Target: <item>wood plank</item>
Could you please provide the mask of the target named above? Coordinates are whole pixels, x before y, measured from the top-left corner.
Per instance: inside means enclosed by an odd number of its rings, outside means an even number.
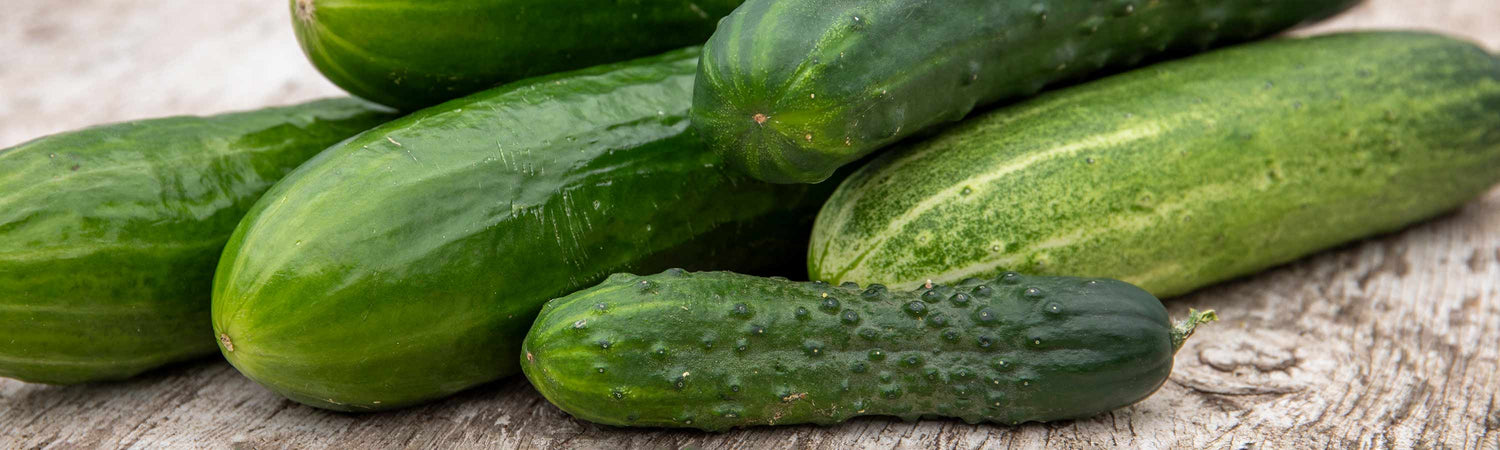
[[[1049,446],[1091,448],[1500,448],[1500,221],[1500,188],[1457,212],[1398,233],[1345,246],[1251,277],[1213,287],[1167,303],[1175,317],[1192,307],[1219,309],[1225,321],[1206,327],[1178,354],[1176,372],[1160,392],[1139,404],[1087,420],[1008,427],[935,420],[912,422],[870,417],[833,427],[802,426],[752,429],[720,434],[602,427],[573,419],[547,404],[521,377],[512,377],[427,406],[382,414],[354,415],[325,412],[287,401],[241,376],[219,359],[168,367],[127,382],[55,388],[0,379],[0,447],[398,447],[441,446],[543,448],[779,447],[824,448],[1041,448]],[[22,63],[0,67],[0,146],[82,125],[175,113],[207,113],[337,94],[298,55],[283,9],[276,2],[160,0],[24,0],[12,14],[0,16],[0,53]],[[1301,33],[1376,27],[1430,28],[1468,37],[1500,50],[1500,6],[1492,0],[1373,0],[1349,14]],[[163,32],[160,24],[181,22],[195,38]]]

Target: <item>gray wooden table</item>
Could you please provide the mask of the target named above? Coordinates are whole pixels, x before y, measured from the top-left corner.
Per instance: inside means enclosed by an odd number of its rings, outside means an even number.
[[[1395,234],[1352,244],[1249,278],[1213,287],[1167,303],[1176,317],[1191,307],[1218,309],[1225,321],[1207,327],[1179,353],[1173,377],[1159,393],[1136,405],[1088,420],[1013,428],[936,420],[914,422],[871,417],[828,428],[807,426],[751,429],[722,434],[605,428],[572,419],[547,403],[517,376],[426,406],[383,414],[353,415],[324,412],[287,401],[251,382],[217,359],[169,367],[127,382],[56,388],[0,379],[0,447],[399,447],[422,446],[590,448],[648,447],[971,448],[983,447],[1186,448],[1500,448],[1500,189],[1460,211]],[[98,123],[182,113],[203,114],[340,95],[303,60],[291,34],[284,1],[277,0],[7,0],[0,22],[0,148],[49,133]],[[1500,50],[1500,0],[1370,0],[1363,7],[1302,34],[1354,28],[1426,28],[1468,37]]]

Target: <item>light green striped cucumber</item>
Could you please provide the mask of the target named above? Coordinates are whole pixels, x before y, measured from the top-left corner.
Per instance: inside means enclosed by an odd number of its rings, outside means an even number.
[[[1500,181],[1500,60],[1468,43],[1426,33],[1367,32],[1251,44],[1148,68],[1056,92],[966,122],[931,139],[899,148],[849,177],[820,212],[810,247],[809,268],[814,279],[910,287],[928,280],[948,282],[1007,271],[1123,279],[1162,298],[1267,268],[1347,241],[1397,229],[1457,207]]]

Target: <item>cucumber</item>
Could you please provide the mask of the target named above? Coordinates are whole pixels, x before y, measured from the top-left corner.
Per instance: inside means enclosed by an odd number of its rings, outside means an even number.
[[[327,150],[276,186],[248,215],[227,246],[214,285],[213,322],[224,356],[245,375],[296,401],[323,408],[351,411],[388,409],[433,400],[474,385],[518,372],[517,352],[535,314],[547,300],[590,285],[620,270],[656,270],[679,265],[770,273],[806,272],[801,263],[813,217],[835,186],[791,186],[760,183],[725,168],[687,126],[697,48],[641,60],[519,82],[430,108],[374,129]]]
[[[1060,91],[968,121],[936,137],[886,153],[848,179],[819,214],[808,264],[813,279],[910,286],[929,280],[948,281],[1014,270],[1030,273],[1115,278],[1131,282],[1160,297],[1178,295],[1212,283],[1260,271],[1351,240],[1391,231],[1455,208],[1500,181],[1500,60],[1467,43],[1435,35],[1398,32],[1369,32],[1251,44],[1144,69]]]
[[[1183,53],[1264,36],[1345,10],[1359,0],[950,0],[944,1],[862,0],[749,0],[725,19],[706,45],[695,95],[692,120],[715,150],[734,166],[759,179],[780,183],[815,182],[827,178],[836,168],[904,138],[965,117],[974,107],[1034,94],[1052,84],[1126,66],[1161,55]]]
[[[223,246],[244,212],[271,184],[325,147],[395,117],[383,108],[353,99],[339,99],[207,117],[172,117],[99,126],[40,138],[0,152],[0,376],[38,383],[67,384],[127,378],[160,365],[213,353],[215,346],[209,323],[211,277]]]
[[[889,291],[882,286],[832,285],[814,282],[795,282],[722,272],[691,273],[673,269],[655,276],[615,275],[602,284],[549,302],[526,337],[521,364],[529,380],[548,400],[575,417],[603,424],[695,428],[716,431],[745,426],[809,423],[832,424],[860,415],[892,415],[910,419],[937,416],[1008,424],[1087,417],[1137,402],[1161,387],[1171,370],[1175,351],[1198,324],[1215,318],[1212,312],[1198,313],[1175,329],[1161,303],[1145,291],[1115,280],[1023,276],[1012,272],[988,281],[969,279],[954,286],[930,285],[910,292]]]
[[[294,28],[304,53],[328,79],[354,95],[394,107],[416,109],[520,79],[651,55],[691,45],[700,45],[711,34],[718,19],[732,11],[742,0],[567,0],[290,0]]]

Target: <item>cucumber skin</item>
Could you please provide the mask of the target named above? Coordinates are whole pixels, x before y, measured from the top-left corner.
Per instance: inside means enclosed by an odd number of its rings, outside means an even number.
[[[716,431],[745,426],[807,423],[832,424],[860,415],[893,415],[912,420],[922,417],[959,417],[970,423],[995,422],[1008,424],[1087,417],[1137,402],[1163,385],[1173,365],[1172,326],[1161,303],[1143,290],[1119,281],[1011,275],[986,281],[967,280],[957,285],[897,293],[872,285],[873,298],[857,287],[779,280],[722,272],[690,273],[674,270],[651,276],[615,275],[600,285],[547,303],[524,343],[522,366],[528,378],[549,401],[578,418],[610,425],[685,427]],[[970,295],[963,307],[952,299],[959,292]],[[911,313],[911,304],[921,305],[924,315]]]
[[[701,43],[711,34],[718,19],[733,10],[741,0],[642,0],[620,1],[578,0],[290,0],[294,28],[300,45],[311,62],[334,84],[361,98],[411,111],[517,80],[652,55]]]
[[[1500,61],[1470,44],[1424,33],[1357,33],[1252,44],[1140,70],[1053,93],[966,122],[934,138],[893,150],[850,176],[820,213],[809,255],[809,273],[815,279],[910,286],[930,278],[941,281],[1012,270],[1046,274],[1117,278],[1164,298],[1275,266],[1345,242],[1395,230],[1457,207],[1500,181]]]
[[[226,248],[214,285],[213,322],[224,356],[245,375],[291,399],[316,407],[349,411],[383,410],[424,402],[516,372],[520,343],[542,303],[624,270],[656,270],[681,265],[773,273],[804,272],[800,262],[815,213],[835,186],[789,186],[760,183],[726,169],[686,126],[697,53],[697,49],[520,82],[420,111],[332,147],[280,183],[250,212]]]
[[[104,125],[40,138],[0,152],[0,320],[0,376],[38,383],[65,384],[122,379],[164,364],[210,354],[215,349],[208,318],[211,278],[223,245],[245,211],[271,184],[325,147],[396,117],[384,108],[353,99],[333,99],[291,106],[205,117],[171,117]]]
[[[1359,0],[1235,0],[1206,2],[1198,0],[959,0],[937,1],[879,0],[825,0],[821,1],[749,0],[725,19],[705,47],[695,99],[693,121],[713,147],[734,166],[759,179],[780,183],[815,182],[827,178],[836,168],[900,140],[964,118],[975,107],[1032,95],[1050,85],[1140,63],[1148,58],[1199,51],[1209,47],[1270,35],[1301,23],[1329,16],[1355,5]]]

